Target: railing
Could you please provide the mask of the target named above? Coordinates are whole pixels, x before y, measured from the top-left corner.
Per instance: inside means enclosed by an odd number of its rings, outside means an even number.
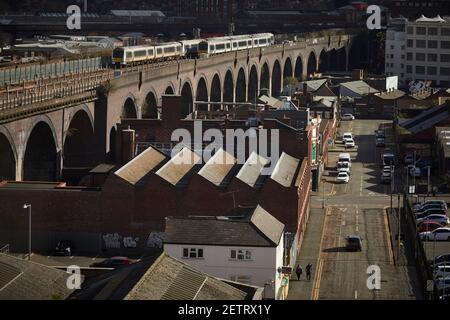
[[[112,72],[108,70],[92,73],[82,73],[74,75],[45,79],[41,79],[35,83],[31,84],[24,84],[18,88],[12,88],[8,86],[3,92],[0,92],[0,111],[2,111],[55,99],[59,99],[95,90],[103,82],[113,77]]]

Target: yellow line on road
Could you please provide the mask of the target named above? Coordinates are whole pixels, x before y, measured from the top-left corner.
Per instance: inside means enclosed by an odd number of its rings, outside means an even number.
[[[390,235],[389,226],[387,215],[388,214],[386,209],[391,207],[389,206],[387,206],[383,208],[383,212],[385,228],[385,233],[387,240],[389,256],[389,260],[391,265],[395,264],[394,263],[393,259],[393,255],[391,239]]]
[[[325,213],[322,231],[321,239],[319,247],[319,255],[314,277],[313,290],[311,294],[311,300],[318,300],[320,288],[320,283],[322,274],[323,266],[323,257],[322,259],[323,253],[322,254],[323,248],[323,244],[324,240],[327,217],[329,215],[329,211],[331,211],[331,207],[327,207],[326,206],[324,214]]]

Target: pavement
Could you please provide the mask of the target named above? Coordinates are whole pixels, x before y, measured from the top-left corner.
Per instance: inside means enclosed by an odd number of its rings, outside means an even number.
[[[380,166],[381,155],[385,149],[375,147],[374,131],[381,127],[389,128],[391,124],[387,121],[367,120],[341,122],[340,135],[344,132],[352,132],[357,146],[353,149],[347,150],[340,145],[338,138],[333,149],[329,154],[329,166],[324,173],[325,183],[321,184],[318,192],[313,193],[311,200],[311,212],[297,262],[305,268],[307,263],[313,263],[312,282],[291,280],[288,299],[312,300],[325,299],[367,300],[378,299],[422,299],[421,290],[415,267],[408,259],[404,259],[404,265],[395,265],[391,232],[386,208],[390,206],[390,186],[380,184],[381,171]],[[336,172],[335,166],[339,152],[349,152],[352,158],[351,177],[348,184],[337,184],[335,180]],[[347,252],[345,248],[345,237],[352,234],[359,235],[363,241],[362,252]],[[372,266],[379,268],[381,288],[374,290],[369,289],[367,284]],[[393,148],[393,143],[388,140],[387,149]],[[396,191],[400,186],[400,179],[396,179]],[[398,206],[396,197],[393,201],[393,207]],[[325,210],[321,209],[324,202]]]

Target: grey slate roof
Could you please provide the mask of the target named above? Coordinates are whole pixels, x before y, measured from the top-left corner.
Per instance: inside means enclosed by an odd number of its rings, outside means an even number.
[[[401,126],[406,129],[410,132],[414,134],[422,131],[429,128],[450,117],[450,106],[446,104],[436,106],[424,111],[415,117],[407,120],[400,123]]]
[[[73,292],[67,288],[66,283],[69,274],[63,271],[36,263],[3,254],[0,254],[0,300],[60,300],[65,299]]]
[[[164,242],[167,244],[189,244],[206,245],[229,246],[273,247],[278,245],[284,230],[284,224],[279,221],[260,206],[259,206],[246,217],[238,217],[234,216],[224,217],[196,217],[166,218],[166,225]]]

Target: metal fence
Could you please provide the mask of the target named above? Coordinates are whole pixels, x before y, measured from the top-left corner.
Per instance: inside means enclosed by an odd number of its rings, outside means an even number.
[[[0,85],[14,84],[28,81],[32,81],[38,78],[42,78],[60,76],[72,73],[86,72],[86,71],[90,72],[102,69],[102,60],[100,56],[95,58],[82,59],[43,64],[37,64],[20,67],[4,69],[0,69]]]
[[[1,246],[0,244],[0,253],[3,254],[9,254],[10,250],[10,248],[9,244],[8,244]]]

